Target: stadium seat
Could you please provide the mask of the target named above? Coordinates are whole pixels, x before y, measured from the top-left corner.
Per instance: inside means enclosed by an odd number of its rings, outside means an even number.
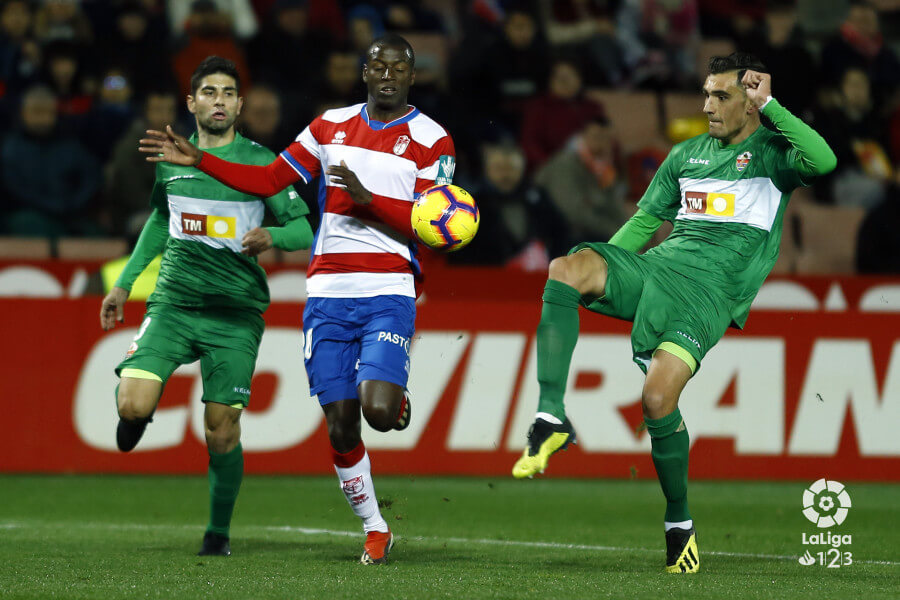
[[[696,56],[696,66],[697,72],[700,76],[700,80],[703,81],[707,72],[709,59],[714,56],[727,56],[736,51],[735,43],[731,39],[717,38],[703,39],[699,44]]]
[[[633,92],[595,88],[586,91],[587,96],[603,105],[623,150],[627,154],[648,146],[669,147],[662,134],[660,124],[657,98],[653,92]]]
[[[664,96],[664,112],[666,121],[676,118],[693,117],[699,116],[704,118],[703,107],[704,97],[699,93],[669,93]]]
[[[51,247],[50,240],[46,238],[18,237],[12,237],[2,236],[0,239],[0,260],[11,259],[28,259],[41,260],[51,258]]]
[[[59,238],[57,245],[57,257],[64,260],[106,260],[126,255],[129,250],[127,241],[123,238]]]
[[[811,203],[796,205],[797,215],[799,220],[800,248],[796,263],[796,273],[801,274],[828,274],[853,273],[855,269],[855,249],[858,229],[865,213],[861,207],[839,207],[823,206]]]

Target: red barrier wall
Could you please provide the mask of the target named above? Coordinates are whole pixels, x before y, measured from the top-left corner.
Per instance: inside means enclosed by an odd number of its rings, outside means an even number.
[[[731,331],[710,354],[682,397],[681,409],[692,437],[691,476],[698,478],[778,478],[900,481],[900,310],[877,312],[859,310],[859,305],[900,282],[857,278],[795,280],[819,306],[800,311],[754,311],[745,332]],[[98,326],[100,297],[0,298],[0,320],[5,341],[2,365],[5,407],[0,444],[0,472],[138,472],[201,473],[206,467],[197,365],[182,368],[171,379],[153,423],[136,451],[123,456],[114,449],[114,367],[129,345],[144,312],[142,303],[128,304],[125,325],[105,334]],[[439,271],[420,306],[412,357],[413,422],[407,431],[383,434],[368,430],[363,433],[378,473],[444,473],[506,475],[520,451],[536,405],[533,334],[538,318],[542,276],[509,277],[502,271]],[[566,405],[579,434],[579,444],[551,462],[552,476],[653,477],[647,433],[639,433],[642,372],[630,361],[629,325],[582,311],[582,333],[573,362]],[[332,473],[330,454],[318,403],[310,398],[302,363],[301,304],[275,303],[266,314],[267,327],[252,388],[251,405],[241,420],[248,473]],[[74,271],[59,266],[46,269],[58,275],[65,290]]]

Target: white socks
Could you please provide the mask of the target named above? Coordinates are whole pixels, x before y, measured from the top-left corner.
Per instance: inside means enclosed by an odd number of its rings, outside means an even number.
[[[560,419],[549,413],[543,412],[537,412],[535,418],[537,419],[541,419],[552,424],[557,425],[563,424]]]
[[[335,469],[340,480],[342,489],[354,513],[362,519],[365,532],[375,531],[384,532],[389,531],[388,525],[380,513],[371,475],[371,465],[367,452],[363,451],[362,459],[351,466],[344,467],[335,465]]]
[[[666,532],[674,528],[678,528],[686,530],[690,530],[693,526],[692,518],[688,520],[679,522],[671,522],[665,521],[664,524]]]

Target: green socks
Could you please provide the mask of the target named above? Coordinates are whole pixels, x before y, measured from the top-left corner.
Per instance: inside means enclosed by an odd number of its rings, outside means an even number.
[[[689,437],[679,410],[676,408],[674,412],[659,419],[644,418],[651,440],[651,454],[663,492],[667,501],[665,516],[665,522],[683,522],[691,519],[687,504],[687,490]]]
[[[224,454],[220,454],[209,451],[210,458],[208,471],[210,502],[210,520],[206,531],[215,533],[228,537],[229,533],[231,518],[242,480],[244,463],[241,443],[232,450]]]
[[[563,398],[566,388],[570,364],[579,333],[579,318],[578,311],[581,297],[578,291],[564,283],[552,279],[547,281],[544,292],[541,319],[537,329],[537,375],[540,388],[538,412],[549,413],[562,421],[566,418]]]

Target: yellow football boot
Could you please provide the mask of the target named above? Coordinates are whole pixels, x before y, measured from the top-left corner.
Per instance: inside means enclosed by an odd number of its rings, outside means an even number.
[[[527,447],[512,469],[513,476],[518,479],[530,478],[546,469],[550,456],[558,451],[566,448],[570,443],[576,443],[576,435],[573,427],[567,418],[559,425],[550,423],[538,417],[530,427],[527,438]]]
[[[695,529],[688,530],[677,528],[673,528],[666,532],[667,557],[666,568],[666,573],[695,573],[699,571],[699,555]]]

